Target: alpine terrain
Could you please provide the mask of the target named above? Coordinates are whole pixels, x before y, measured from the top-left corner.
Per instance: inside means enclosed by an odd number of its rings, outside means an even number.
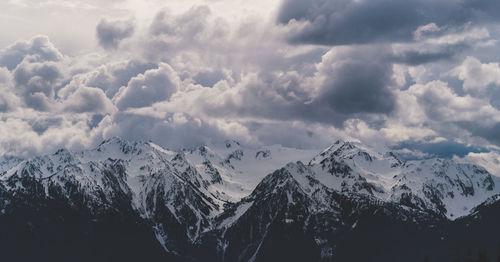
[[[405,161],[387,149],[377,149],[354,142],[337,141],[323,151],[291,149],[276,145],[257,148],[247,147],[235,141],[176,151],[168,150],[149,142],[135,142],[114,138],[104,141],[94,149],[78,152],[61,149],[53,154],[27,159],[0,157],[0,252],[3,261],[460,261],[481,254],[496,257],[500,241],[500,179],[479,166],[454,162],[449,159],[432,159]]]

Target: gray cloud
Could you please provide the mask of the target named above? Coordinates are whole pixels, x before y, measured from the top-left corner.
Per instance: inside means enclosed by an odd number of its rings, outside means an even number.
[[[135,25],[132,20],[122,21],[110,21],[106,19],[102,19],[99,23],[96,28],[96,32],[99,43],[104,49],[108,50],[112,50],[117,49],[121,41],[133,35],[135,29]]]
[[[28,59],[29,62],[35,62],[58,61],[63,58],[62,54],[54,46],[49,40],[47,36],[37,36],[28,41],[20,41],[0,51],[0,67],[4,66],[11,70],[12,70],[21,63],[24,59]]]
[[[14,95],[13,88],[12,77],[10,73],[6,68],[2,67],[0,67],[0,113],[4,112],[8,112],[12,110],[17,107],[19,103],[18,98],[18,97]]]
[[[377,57],[376,53],[381,49],[345,48],[335,48],[323,56],[322,62],[316,64],[317,72],[311,77],[305,77],[296,71],[278,75],[270,74],[264,74],[246,80],[238,86],[238,91],[220,101],[200,103],[207,112],[220,116],[234,115],[235,117],[240,116],[260,117],[281,120],[299,120],[309,122],[318,122],[331,125],[341,126],[345,120],[355,117],[362,118],[371,114],[390,114],[395,108],[395,98],[390,89],[392,82],[392,65],[381,55]]]
[[[474,97],[466,94],[460,95],[455,92],[446,82],[438,81],[432,81],[424,85],[420,84],[413,85],[406,91],[402,92],[401,99],[407,95],[410,96],[403,99],[409,103],[402,105],[415,119],[403,119],[403,121],[415,121],[419,123],[423,123],[427,128],[431,128],[435,134],[432,138],[436,138],[435,135],[439,135],[438,139],[432,143],[436,143],[436,141],[456,141],[483,147],[488,147],[494,145],[500,145],[500,136],[498,136],[500,125],[500,111],[491,105],[486,98]],[[408,118],[408,114],[400,116]]]
[[[280,144],[284,146],[296,148],[320,148],[324,147],[324,144],[329,144],[331,143],[343,135],[341,131],[333,132],[321,125],[297,123],[293,125],[285,121],[278,121],[266,123],[251,121],[243,124],[256,139],[260,143],[265,145]]]
[[[147,71],[143,74],[131,79],[127,87],[122,87],[114,98],[114,100],[118,108],[122,110],[131,107],[144,107],[152,105],[155,102],[167,100],[172,94],[176,92],[180,83],[180,80],[175,71],[167,64],[161,63],[158,69],[152,69]]]
[[[52,106],[51,102],[55,99],[55,86],[62,75],[62,74],[56,64],[52,62],[40,63],[28,63],[24,62],[17,66],[17,68],[13,71],[15,88],[17,90],[21,93],[24,101],[27,106],[34,109],[42,111],[49,111]]]
[[[453,60],[457,53],[467,48],[466,46],[462,45],[454,45],[448,47],[437,49],[439,50],[422,50],[424,51],[416,50],[409,50],[404,52],[400,54],[394,55],[392,56],[392,60],[396,63],[400,63],[407,64],[413,66],[435,62],[443,60]]]
[[[111,113],[114,107],[111,101],[107,98],[105,94],[102,90],[98,88],[84,87],[80,87],[63,102],[63,110],[66,112],[83,113],[87,112],[98,113]]]
[[[291,25],[290,41],[296,43],[309,43],[327,45],[339,45],[376,42],[409,41],[413,39],[413,32],[420,26],[435,23],[439,26],[449,26],[460,25],[471,21],[482,22],[496,19],[500,7],[496,0],[486,0],[476,1],[472,0],[460,1],[436,0],[410,0],[406,1],[390,0],[357,1],[345,0],[335,0],[331,1],[319,0],[308,1],[294,0],[285,0],[282,5],[277,19],[279,23]]]
[[[277,18],[241,12],[237,15],[206,6],[165,9],[157,8],[145,18],[146,9],[142,3],[134,21],[101,20],[96,29],[92,25],[102,17],[122,17],[127,14],[120,10],[113,14],[97,13],[87,31],[97,35],[101,48],[64,51],[64,55],[45,37],[40,36],[28,41],[20,41],[0,51],[0,154],[7,152],[20,155],[31,155],[64,146],[71,148],[88,147],[109,136],[122,136],[128,139],[151,140],[168,147],[181,148],[231,138],[254,144],[276,144],[306,148],[322,148],[339,137],[355,139],[370,143],[414,145],[420,143],[437,144],[439,150],[455,143],[488,147],[500,144],[497,134],[500,121],[498,87],[498,64],[493,55],[497,50],[498,30],[494,16],[500,5],[492,1],[418,0],[401,1],[393,0],[317,0],[307,1],[285,0]],[[443,155],[449,157],[455,152],[465,155],[470,148],[451,147]],[[67,39],[60,39],[61,34],[50,35],[56,44],[64,46]],[[92,34],[85,43],[95,43]],[[101,2],[95,0],[92,5],[100,6]],[[203,1],[209,6],[214,1]]]
[[[113,115],[109,125],[104,124],[101,128],[103,129],[102,134],[105,137],[119,136],[132,140],[144,140],[146,137],[158,144],[166,147],[175,149],[188,148],[212,142],[219,143],[232,136],[227,133],[216,125],[207,122],[185,113],[170,113],[160,118],[148,115],[142,115],[120,112]]]
[[[217,71],[203,71],[196,74],[193,78],[194,81],[202,86],[211,87],[221,80],[225,79],[227,78],[224,72],[215,70]]]
[[[312,103],[315,106],[323,105],[341,114],[348,116],[353,114],[372,113],[376,113],[389,114],[395,109],[395,98],[389,87],[392,83],[392,65],[383,57],[379,57],[384,51],[379,48],[375,49],[351,48],[342,48],[325,55],[319,69],[319,73],[323,79],[321,88],[317,96],[317,100]]]
[[[459,126],[468,131],[474,136],[480,137],[485,139],[491,143],[500,146],[500,122],[490,125],[479,125],[472,121],[470,122],[461,122],[457,123]]]
[[[97,87],[105,91],[106,95],[110,98],[114,97],[120,87],[127,85],[131,78],[143,73],[158,66],[154,63],[146,62],[134,59],[131,60],[107,64],[99,67],[92,71],[85,74],[84,76],[85,85],[92,87]]]

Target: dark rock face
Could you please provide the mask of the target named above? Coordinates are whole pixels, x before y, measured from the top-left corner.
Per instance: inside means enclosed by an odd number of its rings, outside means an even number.
[[[1,257],[3,261],[135,261],[145,259],[149,261],[159,261],[170,256],[164,250],[155,237],[150,224],[139,217],[137,213],[130,208],[127,196],[119,195],[109,204],[115,207],[111,209],[99,204],[94,205],[86,201],[86,197],[75,184],[67,181],[65,190],[72,191],[70,202],[62,193],[63,189],[55,186],[50,186],[50,198],[39,192],[41,187],[36,181],[24,177],[21,182],[26,188],[26,192],[17,192],[14,196],[6,193],[4,189],[0,189],[0,203],[8,203],[7,207],[0,204],[0,243]]]

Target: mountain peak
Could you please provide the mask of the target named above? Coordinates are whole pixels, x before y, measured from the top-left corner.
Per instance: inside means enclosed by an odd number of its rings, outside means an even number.
[[[133,141],[126,140],[120,137],[111,137],[113,138],[106,139],[97,146],[96,151],[109,154],[131,154],[138,153],[141,151],[140,147],[146,145],[150,145],[147,142]]]
[[[311,165],[318,164],[322,162],[326,159],[335,158],[352,158],[356,154],[362,154],[366,159],[371,159],[371,155],[365,151],[369,151],[371,154],[375,152],[371,149],[363,148],[359,147],[357,143],[348,141],[337,140],[335,143],[328,147],[319,154],[312,159],[309,164]]]
[[[224,143],[226,148],[234,148],[232,149],[239,148],[241,145],[241,143],[235,140],[225,140]]]

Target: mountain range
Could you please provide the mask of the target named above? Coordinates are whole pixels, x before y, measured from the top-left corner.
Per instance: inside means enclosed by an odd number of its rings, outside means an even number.
[[[337,141],[322,151],[294,149],[280,146],[248,147],[235,141],[183,150],[168,150],[150,142],[129,141],[119,138],[110,138],[93,149],[77,152],[61,149],[53,154],[27,159],[0,157],[0,251],[5,261],[293,261],[464,261],[481,253],[495,258],[500,242],[500,179],[478,165],[458,163],[449,159],[432,159],[404,161],[388,149],[375,148],[355,142]]]

